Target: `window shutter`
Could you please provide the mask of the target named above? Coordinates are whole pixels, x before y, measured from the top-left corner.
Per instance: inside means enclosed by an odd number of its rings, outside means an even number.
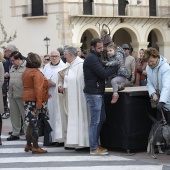
[[[92,15],[93,14],[92,9],[92,4],[93,0],[83,0],[83,14],[86,15]]]
[[[42,16],[44,14],[43,7],[43,0],[32,0],[32,16]]]
[[[149,0],[149,12],[150,16],[156,16],[156,0]]]
[[[126,4],[126,0],[119,0],[118,3],[118,7],[119,15],[121,15],[125,16],[125,10]]]

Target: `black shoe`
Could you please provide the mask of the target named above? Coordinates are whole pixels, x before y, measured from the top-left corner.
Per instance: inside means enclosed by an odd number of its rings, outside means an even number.
[[[7,134],[12,135],[13,132],[10,132]]]
[[[75,150],[75,148],[65,147],[63,148],[66,150]]]
[[[58,147],[63,147],[64,145],[64,143],[62,143],[56,142],[55,146]]]
[[[84,147],[82,148],[77,148],[74,150],[79,151],[89,151],[90,149],[90,147]]]
[[[19,140],[21,138],[16,136],[11,135],[11,136],[7,138],[7,141]]]

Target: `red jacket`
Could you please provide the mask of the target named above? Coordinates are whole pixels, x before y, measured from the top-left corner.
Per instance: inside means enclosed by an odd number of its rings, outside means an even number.
[[[44,102],[48,101],[48,81],[41,72],[38,68],[27,68],[23,74],[22,76],[23,86],[23,101],[35,101],[36,103],[36,108],[42,108],[42,102]]]

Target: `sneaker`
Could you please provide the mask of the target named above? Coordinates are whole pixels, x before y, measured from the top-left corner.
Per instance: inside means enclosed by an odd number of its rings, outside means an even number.
[[[119,97],[119,95],[113,95],[112,97],[111,104],[112,104],[116,103]]]
[[[108,155],[109,153],[99,148],[97,148],[97,149],[93,151],[91,149],[90,154],[93,155]]]
[[[104,148],[103,147],[99,145],[99,149],[104,150],[102,151],[108,152],[108,149]]]

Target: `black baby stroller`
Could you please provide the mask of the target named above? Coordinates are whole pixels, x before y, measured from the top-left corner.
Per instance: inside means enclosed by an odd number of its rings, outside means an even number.
[[[162,117],[161,121],[156,120],[153,116],[149,115],[150,117],[154,122],[154,124],[153,124],[149,135],[148,142],[147,153],[151,153],[151,156],[155,159],[157,158],[154,151],[156,144],[158,147],[159,153],[163,152],[161,151],[161,147],[162,145],[169,146],[170,142],[170,126],[168,125],[163,112],[161,109]]]

